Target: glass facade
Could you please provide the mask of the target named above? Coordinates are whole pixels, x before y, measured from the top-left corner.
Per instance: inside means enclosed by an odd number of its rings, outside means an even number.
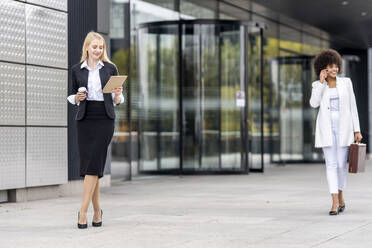
[[[137,166],[134,171],[164,171],[181,169],[185,171],[262,170],[265,163],[277,163],[321,160],[323,155],[312,147],[316,112],[308,106],[310,85],[314,78],[311,63],[315,54],[329,46],[329,36],[325,32],[272,11],[252,1],[228,0],[193,1],[189,0],[126,0],[111,0],[111,50],[114,62],[119,65],[122,74],[130,74],[126,91],[127,99],[126,104],[117,110],[122,117],[116,125],[123,146],[116,150],[119,160],[124,158]],[[244,32],[233,25],[215,24],[227,20],[260,22],[266,25],[262,35],[256,30]],[[236,107],[239,96],[246,100],[244,110]],[[200,18],[214,19],[216,23],[196,24]],[[123,151],[124,143],[127,151]]]
[[[311,108],[308,104],[311,92],[311,82],[315,81],[315,76],[312,66],[312,61],[315,55],[324,48],[328,48],[330,42],[324,39],[324,33],[317,29],[284,17],[278,18],[284,23],[276,22],[263,16],[266,14],[254,13],[252,19],[257,20],[266,24],[268,28],[264,31],[263,50],[264,63],[263,74],[263,116],[264,156],[264,163],[312,162],[323,160],[323,155],[320,149],[315,149],[313,145],[315,128],[316,110]],[[259,10],[256,4],[254,9]]]
[[[161,27],[162,34],[158,32],[149,32],[148,34],[146,29],[140,30],[139,34],[138,51],[138,62],[142,65],[138,68],[139,86],[139,90],[138,94],[140,98],[139,114],[141,117],[138,124],[139,140],[140,170],[154,170],[173,169],[179,167],[179,130],[178,119],[179,115],[178,96],[179,85],[178,84],[178,55],[179,51],[178,46],[178,30],[177,25],[171,24]],[[147,35],[143,35],[145,31]]]
[[[250,147],[261,147],[260,122],[261,100],[260,86],[261,76],[261,28],[252,22],[246,23],[234,21],[189,21],[155,22],[141,25],[138,34],[137,47],[139,91],[140,100],[139,139],[139,171],[159,171],[173,169],[185,171],[245,171],[254,164],[261,168],[261,152],[258,148],[249,153]]]
[[[111,1],[110,12],[111,19],[110,24],[110,47],[111,59],[118,69],[118,73],[121,75],[126,75],[130,74],[131,67],[130,64],[130,36],[129,25],[130,21],[129,16],[129,0],[123,1]],[[130,161],[131,142],[129,130],[130,130],[130,119],[128,115],[129,108],[130,108],[128,104],[122,104],[114,108],[116,113],[114,136],[111,143],[111,171],[112,179],[121,178],[130,174],[131,167],[129,167]],[[129,79],[125,84],[123,92],[125,100],[127,103],[130,96]]]

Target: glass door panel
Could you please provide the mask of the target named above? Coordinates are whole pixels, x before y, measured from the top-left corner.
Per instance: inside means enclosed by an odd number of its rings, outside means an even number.
[[[280,142],[281,160],[303,160],[303,126],[302,103],[302,64],[284,64],[280,66],[280,97],[281,95],[280,104]]]
[[[179,157],[179,138],[178,77],[178,69],[175,65],[178,61],[178,25],[165,25],[160,28],[156,27],[152,28],[150,34],[148,29],[142,29],[139,34],[141,39],[139,50],[139,59],[142,65],[139,69],[140,85],[140,119],[139,123],[140,157],[140,170],[145,171],[178,169],[180,164]]]
[[[279,105],[278,109],[279,113],[279,138],[276,144],[275,153],[278,153],[278,156],[272,156],[272,162],[290,162],[313,161],[320,161],[322,158],[322,151],[314,148],[315,122],[317,110],[310,107],[309,102],[311,94],[311,82],[315,81],[312,65],[312,61],[313,57],[305,56],[285,56],[277,58],[271,60],[270,69],[275,82],[279,82],[276,86],[279,93]],[[282,55],[290,55],[282,51]]]
[[[144,171],[151,170],[158,170],[158,159],[159,147],[157,144],[157,125],[158,109],[157,86],[157,55],[156,57],[158,34],[148,34],[147,29],[141,29],[140,34],[143,39],[138,50],[139,52],[139,60],[141,64],[139,72],[140,93],[139,94],[140,99],[139,114],[140,121],[139,126],[140,158],[139,162],[140,170]]]
[[[160,155],[159,159],[160,161],[160,169],[178,169],[180,164],[179,151],[179,102],[178,93],[179,89],[178,80],[178,69],[176,65],[178,62],[178,25],[169,25],[169,26],[162,27],[168,29],[167,34],[162,35],[159,40],[159,58],[158,62],[159,70],[159,83],[157,88],[159,99],[159,125]]]
[[[261,78],[261,30],[257,25],[238,21],[190,20],[177,22],[158,22],[139,25],[138,50],[139,107],[139,118],[138,122],[139,142],[140,172],[172,170],[195,171],[231,171],[248,172],[248,151],[252,168],[262,168]]]
[[[200,169],[200,152],[201,148],[200,121],[200,75],[201,77],[200,68],[200,25],[187,24],[182,27],[182,92],[183,92],[182,96],[183,136],[183,168],[186,170],[196,170]]]
[[[240,27],[230,28],[222,25],[221,39],[220,37],[221,60],[221,93],[220,97],[221,101],[221,166],[222,168],[244,169],[244,144],[243,140],[244,134],[244,105],[245,101],[244,80],[240,80],[245,77],[241,72],[242,68],[241,65],[244,52],[242,49],[240,42],[241,40]]]
[[[250,170],[263,170],[262,151],[262,124],[261,88],[261,37],[260,28],[250,27],[246,29],[246,47],[247,61],[246,65],[248,84],[248,88],[247,92],[248,96],[247,118],[248,128],[248,149]]]
[[[202,169],[216,169],[220,168],[220,101],[219,62],[219,55],[220,51],[219,44],[219,28],[213,25],[201,25],[201,82],[200,87],[201,109],[201,134],[202,138],[201,155],[201,161]]]

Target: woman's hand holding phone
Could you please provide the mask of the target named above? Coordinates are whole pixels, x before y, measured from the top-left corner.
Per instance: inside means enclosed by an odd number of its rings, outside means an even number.
[[[324,82],[327,77],[327,73],[328,75],[327,69],[323,69],[320,73],[319,77],[319,81],[322,83],[324,83]]]

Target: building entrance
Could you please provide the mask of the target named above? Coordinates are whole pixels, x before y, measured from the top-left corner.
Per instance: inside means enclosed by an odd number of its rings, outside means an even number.
[[[278,122],[279,126],[278,130],[271,130],[272,139],[271,140],[271,161],[275,163],[278,162],[309,162],[320,161],[324,158],[321,149],[315,149],[313,144],[315,132],[315,122],[317,110],[310,107],[309,102],[312,87],[311,84],[315,79],[312,65],[313,57],[309,56],[297,56],[295,57],[282,57],[273,59],[270,64],[272,78],[274,83],[273,85],[279,93],[278,115],[276,120],[271,120]]]
[[[254,22],[199,20],[184,20],[149,23],[140,25],[137,44],[139,60],[137,64],[140,102],[139,134],[140,172],[160,171],[197,172],[247,172],[251,170],[263,170],[262,146],[262,32],[263,26]]]

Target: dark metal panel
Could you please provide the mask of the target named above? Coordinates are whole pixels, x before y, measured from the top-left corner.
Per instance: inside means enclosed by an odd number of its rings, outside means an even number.
[[[109,16],[110,10],[110,0],[96,0],[97,2],[97,32],[105,34],[109,34],[110,28],[110,14]]]
[[[69,0],[68,3],[68,62],[69,74],[68,89],[70,92],[71,86],[71,67],[80,61],[82,47],[86,34],[90,31],[97,29],[97,0]],[[80,179],[79,168],[79,155],[76,134],[76,121],[75,123],[76,108],[70,104],[68,104],[68,180]]]

